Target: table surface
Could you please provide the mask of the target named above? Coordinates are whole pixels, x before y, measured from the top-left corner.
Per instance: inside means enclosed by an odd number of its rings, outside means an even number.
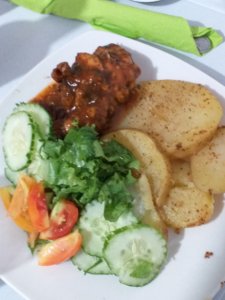
[[[0,94],[1,96],[0,101],[13,89],[14,89],[25,74],[44,58],[68,42],[76,36],[91,29],[90,25],[77,21],[64,19],[57,17],[37,14],[23,8],[14,6],[5,0],[0,0]],[[188,20],[191,25],[202,25],[215,28],[225,37],[225,0],[163,0],[160,2],[148,4],[137,3],[126,0],[121,0],[116,2],[143,8],[173,15],[182,16]],[[157,45],[153,45],[187,62],[203,71],[224,85],[225,85],[225,42],[218,47],[203,57],[199,57]],[[19,295],[10,287],[0,280],[0,299],[5,300],[22,300],[23,298]],[[222,296],[221,300],[225,298]]]

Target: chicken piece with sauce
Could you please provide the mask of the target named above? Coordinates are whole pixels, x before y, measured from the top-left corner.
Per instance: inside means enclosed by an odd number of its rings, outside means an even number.
[[[50,86],[43,92],[38,95],[34,100],[46,108],[49,113],[53,117],[53,121],[55,133],[59,136],[63,136],[71,126],[74,119],[76,119],[80,125],[95,124],[98,131],[101,132],[106,129],[110,119],[121,105],[132,99],[136,84],[136,80],[140,73],[139,67],[134,63],[130,54],[118,45],[110,44],[106,46],[97,48],[94,54],[82,53],[78,53],[76,60],[71,67],[67,62],[60,63],[52,72],[52,77],[56,83]]]

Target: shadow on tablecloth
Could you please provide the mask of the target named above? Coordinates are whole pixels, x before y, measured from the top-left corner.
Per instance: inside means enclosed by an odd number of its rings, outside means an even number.
[[[51,46],[64,35],[68,34],[77,27],[83,26],[83,23],[77,21],[64,19],[53,16],[44,16],[41,20],[35,21],[17,21],[1,26],[0,27],[0,64],[1,68],[0,73],[0,86],[27,73],[31,69],[39,62],[46,57]]]

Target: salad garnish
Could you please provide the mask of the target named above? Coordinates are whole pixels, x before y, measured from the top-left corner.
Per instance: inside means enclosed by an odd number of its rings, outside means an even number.
[[[57,264],[70,259],[78,269],[94,274],[116,274],[122,283],[129,285],[141,286],[146,284],[158,274],[166,258],[166,239],[155,227],[143,224],[135,206],[139,197],[134,187],[143,182],[148,185],[148,180],[139,180],[143,176],[140,163],[128,149],[115,140],[101,138],[93,125],[79,126],[75,120],[64,137],[58,137],[53,134],[51,118],[45,110],[38,104],[25,103],[18,105],[6,121],[3,132],[3,145],[6,165],[5,170],[6,177],[11,181],[12,185],[0,189],[0,194],[12,220],[28,234],[28,245],[32,252],[37,254],[39,265],[46,266]],[[20,134],[14,135],[19,125],[22,129]],[[113,260],[118,261],[115,267]]]

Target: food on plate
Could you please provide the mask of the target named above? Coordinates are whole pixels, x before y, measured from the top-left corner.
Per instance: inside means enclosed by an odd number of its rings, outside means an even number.
[[[150,136],[143,132],[139,130],[131,129],[124,129],[112,132],[104,136],[104,139],[114,139],[131,151],[140,162],[142,170],[143,170],[148,178],[151,187],[153,198],[154,203],[159,207],[163,205],[169,190],[171,182],[171,170],[170,163],[168,159],[159,149],[154,141]]]
[[[78,230],[76,230],[71,233],[67,235],[50,242],[43,246],[38,253],[38,261],[39,265],[46,266],[47,266],[60,263],[65,261],[69,259],[77,253],[81,248],[82,241],[82,237]]]
[[[167,234],[168,232],[166,224],[163,221],[154,203],[152,193],[151,187],[148,179],[144,172],[143,172],[138,180],[134,185],[132,188],[134,195],[134,201],[133,208],[135,213],[142,222],[143,224],[147,224],[157,229],[167,238]]]
[[[14,191],[13,190],[13,195],[11,201],[10,200],[9,210],[8,208],[9,213],[12,218],[15,218],[22,214],[26,214],[28,209],[28,205],[26,201],[25,200],[27,199],[30,188],[34,181],[31,177],[24,175],[20,177],[17,185]]]
[[[28,234],[28,245],[32,253],[37,253],[39,265],[48,266],[70,260],[78,269],[91,274],[115,274],[121,283],[132,286],[143,286],[153,280],[159,273],[166,261],[169,227],[177,229],[200,225],[209,221],[213,215],[214,203],[213,193],[224,192],[224,128],[217,128],[223,113],[220,104],[210,91],[198,84],[172,80],[150,81],[136,84],[136,80],[140,73],[140,69],[133,61],[130,53],[118,45],[110,44],[103,47],[98,47],[93,54],[79,53],[71,67],[66,61],[59,64],[52,72],[53,83],[33,98],[31,102],[18,104],[7,118],[3,130],[3,150],[5,161],[5,175],[13,185],[0,188],[0,195],[11,219]]]
[[[116,128],[136,128],[149,133],[169,156],[177,158],[185,158],[195,153],[210,140],[214,134],[222,116],[222,109],[218,100],[207,88],[202,85],[188,82],[172,80],[158,80],[154,81],[142,82],[138,89],[138,97],[136,102],[123,116],[120,121],[116,124]]]
[[[54,240],[64,236],[70,233],[77,222],[78,220],[78,216],[79,212],[77,207],[74,203],[74,202],[68,200],[62,199],[56,203],[51,212],[50,219],[50,223],[47,229],[47,230],[41,232],[40,237],[41,240]]]
[[[104,255],[105,259],[113,273],[117,275],[121,283],[133,286],[143,286],[154,278],[159,272],[166,258],[167,250],[166,242],[164,238],[158,234],[157,230],[151,227],[138,224],[130,227],[124,227],[121,229],[115,230],[113,234],[109,238],[104,247]],[[131,259],[134,255],[135,259]]]
[[[74,265],[81,271],[83,271],[86,275],[86,273],[93,274],[103,274],[108,275],[113,274],[111,270],[103,257],[99,257],[87,254],[87,253],[82,250],[81,250],[74,256],[73,256],[71,260]]]
[[[30,163],[34,145],[33,140],[34,125],[30,116],[30,115],[25,112],[21,111],[10,115],[5,124],[3,131],[3,149],[5,157],[6,162],[9,169],[13,171],[18,171],[23,169]],[[18,128],[22,129],[18,133]]]
[[[172,161],[172,175],[173,185],[169,192],[168,196],[164,205],[160,210],[161,215],[164,221],[167,225],[176,229],[182,229],[187,227],[200,225],[205,223],[209,221],[213,215],[214,209],[214,199],[211,193],[202,191],[197,188],[193,182],[191,176],[190,162],[186,161],[178,160],[176,161]]]
[[[133,213],[132,210],[128,210],[122,213],[116,220],[112,221],[106,218],[105,215],[106,204],[103,202],[95,201],[90,202],[81,213],[81,217],[80,217],[78,226],[81,233],[83,237],[83,249],[87,254],[99,257],[103,257],[103,251],[105,240],[106,242],[108,238],[116,229],[138,223],[138,220]]]
[[[52,73],[52,77],[56,84],[51,85],[44,91],[35,97],[34,101],[40,103],[49,112],[53,119],[55,132],[59,136],[63,136],[69,129],[74,119],[77,119],[80,125],[95,124],[98,131],[102,131],[107,127],[109,119],[115,114],[120,105],[130,100],[133,96],[136,84],[136,80],[140,73],[140,68],[134,63],[130,54],[124,49],[118,45],[112,44],[102,47],[98,47],[93,54],[85,53],[78,53],[75,61],[71,66],[66,62],[59,63]]]
[[[117,275],[122,283],[133,286],[141,286],[151,281],[160,271],[166,259],[167,249],[166,239],[154,227],[141,224],[133,217],[131,213],[122,215],[115,224],[104,219],[103,214],[105,205],[95,201],[88,205],[81,218],[79,228],[84,239],[83,244],[83,249],[77,255],[72,258],[73,264],[86,273],[97,274],[113,274]]]
[[[16,225],[23,230],[29,233],[33,233],[34,231],[34,229],[31,223],[29,216],[26,212],[27,211],[16,214],[16,216],[10,215]],[[4,188],[0,188],[0,196],[3,201],[5,207],[8,212],[9,210],[9,208],[12,202],[12,196],[13,192],[11,187],[2,187]]]
[[[49,228],[50,224],[50,223],[47,204],[47,198],[45,192],[44,186],[42,182],[33,182],[29,188],[27,197],[25,197],[24,201],[27,201],[28,213],[30,217],[31,221],[32,224],[36,232],[40,232],[44,231]]]
[[[217,130],[214,136],[210,142],[203,148],[201,150],[191,157],[191,169],[193,180],[196,186],[203,191],[209,191],[216,194],[225,192],[225,148],[225,128],[220,126]]]
[[[28,117],[23,119],[23,132],[26,137],[29,130],[32,141],[23,149],[23,139],[19,139],[15,135],[10,139],[15,148],[13,153],[21,153],[18,157],[11,155],[10,159],[18,166],[17,160],[25,161],[24,157],[29,153],[29,160],[16,170],[11,170],[6,160],[9,178],[16,187],[10,196],[10,203],[9,207],[12,216],[21,216],[25,214],[30,221],[31,227],[28,238],[29,246],[33,252],[37,252],[39,265],[50,265],[59,263],[71,258],[75,265],[83,265],[79,257],[95,256],[99,263],[98,267],[91,268],[91,272],[97,274],[101,273],[108,274],[114,273],[106,261],[104,254],[105,245],[110,237],[118,229],[128,228],[128,239],[126,247],[134,247],[139,241],[138,232],[142,233],[142,227],[136,229],[137,234],[129,241],[129,230],[135,224],[148,224],[144,228],[151,231],[155,239],[155,245],[163,254],[154,267],[154,269],[146,268],[143,275],[141,269],[145,255],[134,250],[127,258],[128,268],[121,266],[123,272],[128,272],[124,279],[118,274],[120,280],[126,284],[139,286],[146,284],[154,278],[158,273],[165,260],[166,254],[166,228],[154,207],[150,185],[139,162],[132,152],[114,139],[100,139],[99,135],[93,126],[79,126],[78,122],[74,121],[64,138],[57,138],[49,127],[44,138],[41,134],[43,123],[50,127],[52,123],[45,120],[51,117],[35,118],[35,112],[40,110],[39,104],[23,104],[24,109],[12,113],[8,118],[3,132],[4,140],[8,140],[7,135],[12,132],[7,129],[7,125],[14,129],[21,120],[21,114]],[[76,254],[82,251],[86,253],[76,258]],[[148,259],[152,258],[154,263],[154,257],[148,254]],[[131,269],[134,273],[127,276]],[[145,133],[139,133],[145,136],[149,138]],[[32,127],[27,126],[31,123]]]
[[[173,187],[170,192],[166,203],[163,207],[161,212],[164,220],[167,225],[176,229],[182,229],[187,227],[196,226],[207,223],[211,218],[213,214],[214,202],[212,195],[209,193],[201,191],[194,187]]]

